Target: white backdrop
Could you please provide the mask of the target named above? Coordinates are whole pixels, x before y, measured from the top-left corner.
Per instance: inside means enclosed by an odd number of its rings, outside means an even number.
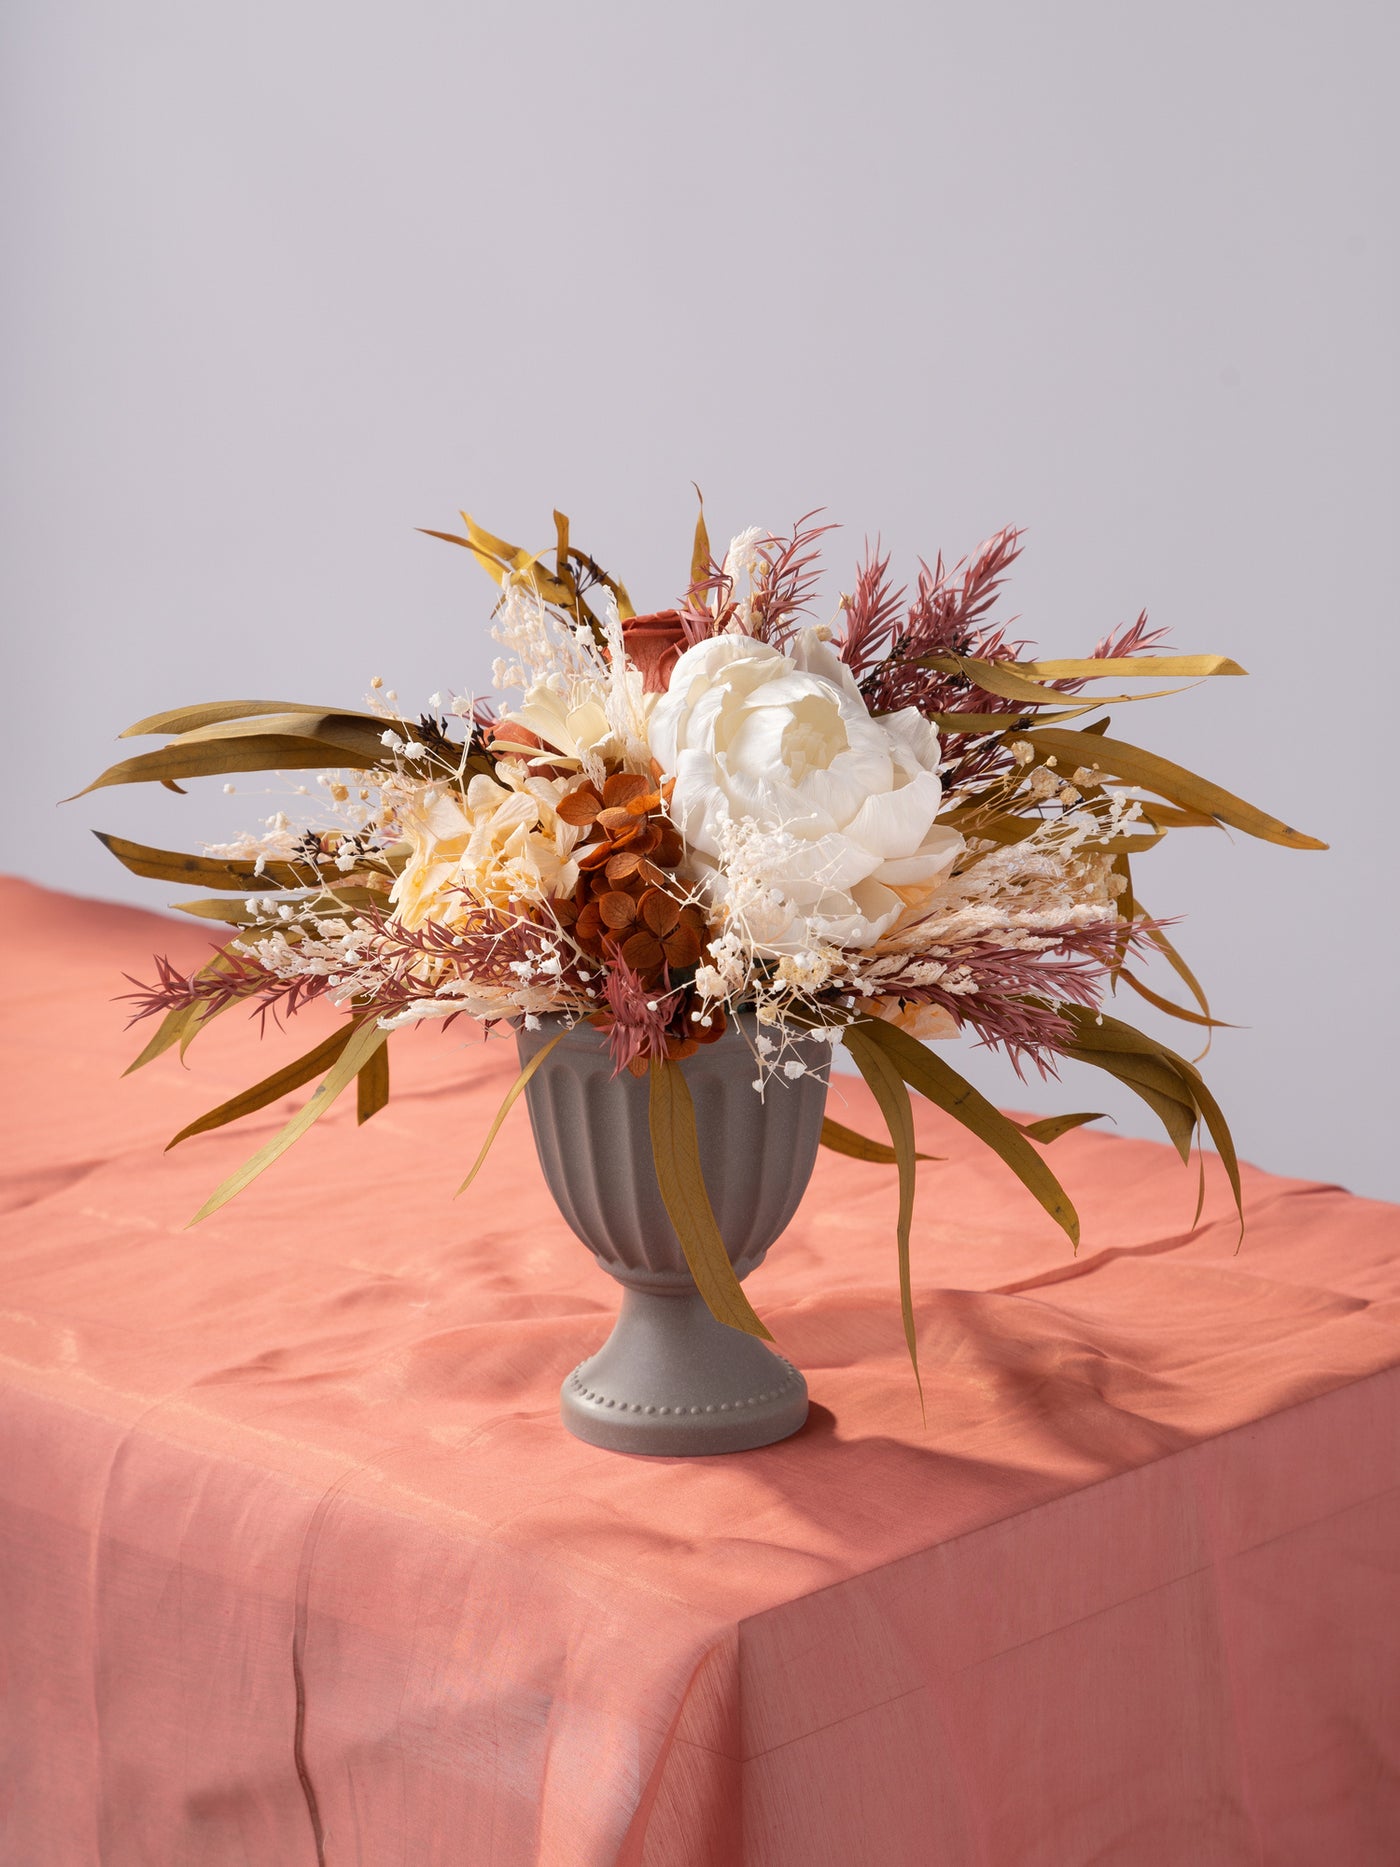
[[[553,503],[646,608],[678,594],[700,481],[716,535],[824,507],[841,522],[831,595],[877,529],[906,571],[941,547],[958,555],[1008,520],[1029,528],[1010,603],[1048,653],[1079,653],[1145,603],[1181,649],[1231,652],[1254,674],[1137,712],[1131,733],[1334,844],[1310,856],[1204,833],[1146,859],[1139,886],[1153,913],[1186,915],[1177,937],[1232,1020],[1206,1065],[1246,1155],[1267,1166],[1400,1197],[1394,1128],[1396,862],[1387,830],[1396,479],[1394,9],[1385,4],[826,4],[360,5],[12,0],[6,12],[6,378],[7,868],[59,888],[161,905],[162,889],[121,872],[87,833],[92,825],[178,846],[260,814],[262,797],[118,792],[54,807],[109,760],[121,725],[172,702],[236,695],[355,702],[378,672],[407,699],[485,681],[490,587],[464,554],[415,535],[466,508],[508,538],[546,544]],[[1115,1109],[1125,1131],[1150,1132],[1150,1116],[1084,1078],[1032,1092],[983,1055],[969,1069],[1006,1102]]]

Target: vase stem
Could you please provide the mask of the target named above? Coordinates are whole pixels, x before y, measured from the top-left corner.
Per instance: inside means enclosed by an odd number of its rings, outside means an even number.
[[[807,1418],[807,1388],[801,1374],[760,1340],[717,1322],[698,1293],[658,1292],[628,1286],[615,1327],[605,1344],[567,1377],[560,1392],[564,1423],[578,1438],[612,1451],[669,1456],[737,1451],[773,1443],[797,1431]]]

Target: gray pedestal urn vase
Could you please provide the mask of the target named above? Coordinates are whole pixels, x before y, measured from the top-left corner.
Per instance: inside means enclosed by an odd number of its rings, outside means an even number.
[[[715,1320],[698,1292],[661,1198],[651,1152],[648,1080],[614,1072],[605,1034],[584,1023],[567,1032],[535,1071],[524,1090],[536,1145],[548,1186],[566,1222],[623,1290],[621,1312],[608,1340],[564,1379],[561,1414],[568,1431],[593,1445],[618,1452],[667,1456],[724,1453],[767,1445],[797,1432],[807,1417],[807,1389],[801,1373],[763,1342]],[[717,1043],[704,1047],[682,1065],[692,1097],[704,1180],[729,1257],[740,1280],[757,1267],[794,1214],[812,1172],[824,1113],[830,1048],[805,1041],[795,1053],[808,1062],[808,1072],[791,1080],[779,1070],[756,1092],[756,1022],[742,1016]],[[543,1018],[539,1029],[518,1034],[522,1066],[558,1033],[562,1020]]]

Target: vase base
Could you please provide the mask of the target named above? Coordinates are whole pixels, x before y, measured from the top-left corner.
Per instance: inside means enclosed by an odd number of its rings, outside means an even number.
[[[561,1414],[566,1428],[579,1439],[606,1450],[644,1456],[699,1456],[753,1449],[780,1441],[799,1430],[808,1416],[807,1386],[801,1374],[760,1340],[716,1322],[699,1296],[662,1294],[628,1288],[617,1323],[608,1341],[567,1376],[561,1388]]]

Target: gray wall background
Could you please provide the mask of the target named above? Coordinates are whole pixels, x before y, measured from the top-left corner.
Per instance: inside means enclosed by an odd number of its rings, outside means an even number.
[[[1396,506],[1394,8],[1360,3],[751,5],[282,5],[12,0],[5,17],[7,798],[4,867],[58,888],[160,905],[163,891],[121,872],[87,834],[93,825],[173,845],[216,836],[276,805],[252,794],[125,792],[54,806],[109,761],[121,725],[175,701],[244,694],[354,703],[378,672],[407,699],[486,681],[490,588],[465,555],[414,534],[465,507],[508,538],[548,543],[552,503],[647,607],[672,599],[684,580],[697,479],[717,535],[825,506],[839,520],[832,599],[868,532],[881,531],[905,570],[940,547],[959,555],[1008,520],[1029,528],[1010,603],[1047,653],[1079,653],[1145,603],[1182,649],[1232,652],[1254,675],[1134,711],[1118,727],[1333,842],[1325,857],[1193,834],[1143,861],[1140,890],[1153,912],[1185,915],[1178,938],[1229,1019],[1207,1066],[1245,1155],[1268,1167],[1400,1197],[1394,1130],[1396,860],[1390,824]],[[1024,1092],[994,1060],[972,1057],[969,1073],[1005,1102],[1114,1109],[1125,1132],[1150,1132],[1151,1117],[1084,1078]]]

